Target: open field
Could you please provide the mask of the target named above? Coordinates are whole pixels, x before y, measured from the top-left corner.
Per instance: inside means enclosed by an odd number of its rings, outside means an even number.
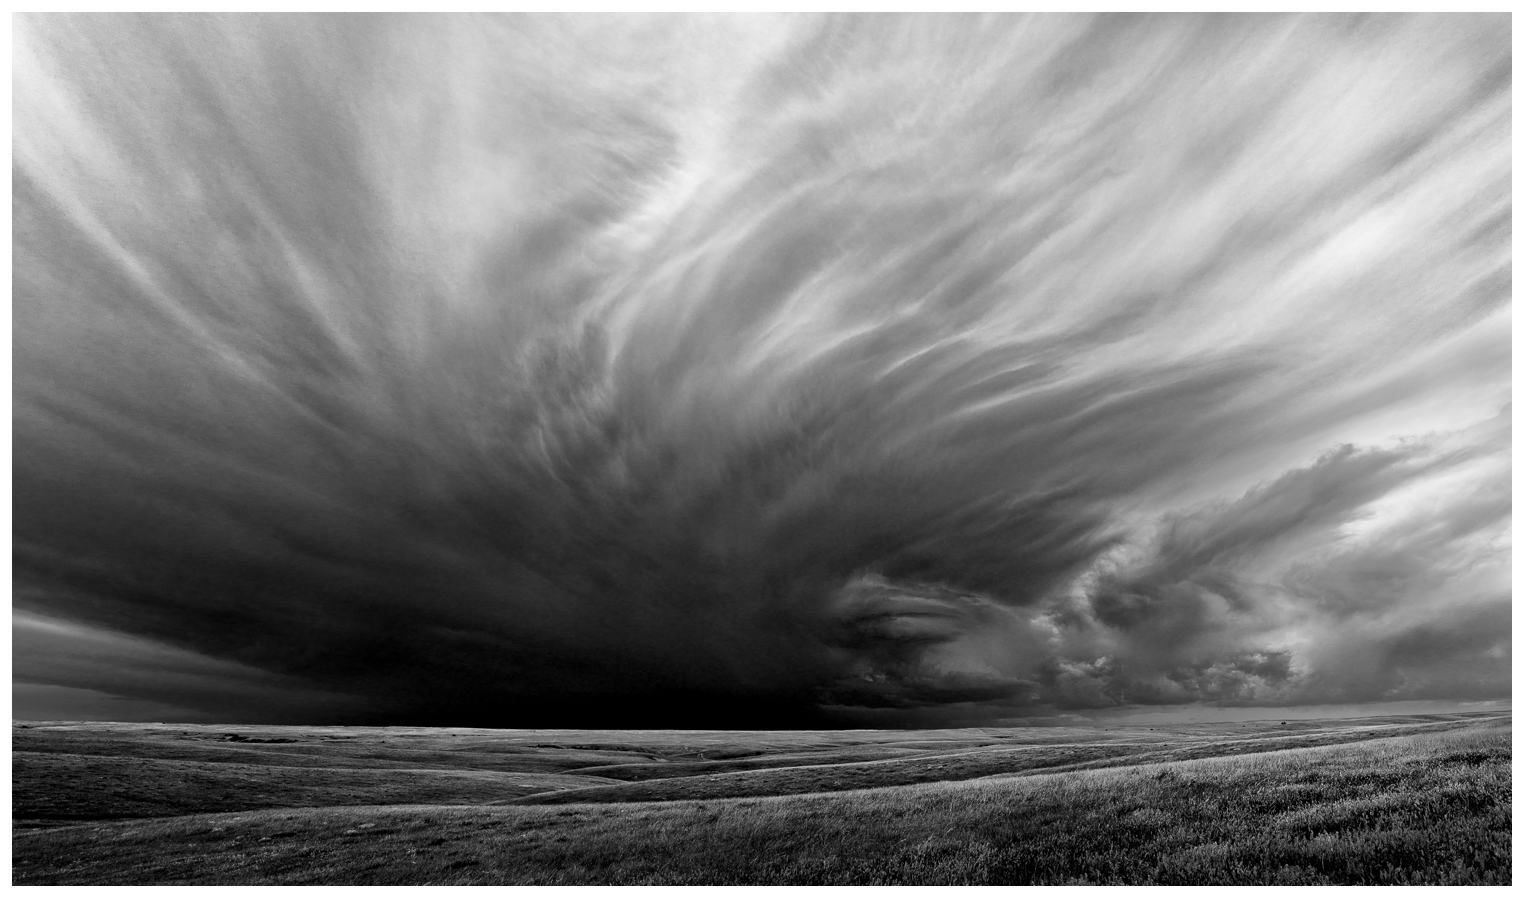
[[[783,732],[608,731],[39,724],[13,726],[13,883],[1360,883],[1508,883],[1511,857],[1510,715],[1488,714],[1142,727]]]

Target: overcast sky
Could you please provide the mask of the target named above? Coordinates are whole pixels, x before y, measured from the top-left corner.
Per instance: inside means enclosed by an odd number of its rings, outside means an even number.
[[[934,725],[1228,709],[1499,701],[1510,697],[1510,21],[1507,16],[1373,17],[192,17],[20,17],[13,52],[13,676],[18,716],[253,722],[631,726]]]

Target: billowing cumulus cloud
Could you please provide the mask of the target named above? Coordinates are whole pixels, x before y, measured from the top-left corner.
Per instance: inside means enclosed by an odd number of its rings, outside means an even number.
[[[13,251],[16,681],[116,695],[229,719],[404,722],[755,725],[1043,718],[1079,710],[1194,702],[1277,705],[1508,696],[1510,65],[1507,20],[1496,17],[163,16],[37,16],[18,20],[14,52]]]

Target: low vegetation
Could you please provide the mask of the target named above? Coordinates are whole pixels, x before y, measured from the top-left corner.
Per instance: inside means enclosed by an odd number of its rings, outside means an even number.
[[[1511,856],[1510,722],[1508,716],[1454,716],[1160,728],[745,733],[245,729],[239,741],[207,728],[77,725],[16,730],[13,813],[34,823],[13,837],[13,883],[623,884],[1269,884],[1508,884]],[[243,789],[257,807],[214,814]],[[185,784],[147,801],[152,784],[177,777]],[[77,796],[104,787],[109,798],[87,801]]]

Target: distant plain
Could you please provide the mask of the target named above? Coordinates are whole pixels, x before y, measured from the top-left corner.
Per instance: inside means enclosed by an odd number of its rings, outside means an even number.
[[[1334,720],[1142,726],[759,732],[439,729],[17,722],[13,724],[13,884],[580,883],[922,883],[1509,883],[1511,851],[1510,715],[1455,714]]]

